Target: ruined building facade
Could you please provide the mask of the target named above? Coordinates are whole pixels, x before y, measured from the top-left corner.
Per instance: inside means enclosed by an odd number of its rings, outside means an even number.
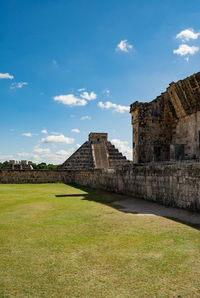
[[[132,116],[133,134],[133,163],[139,163],[186,159],[195,159],[200,157],[200,72],[199,72],[183,80],[181,80],[176,83],[172,82],[165,92],[149,103],[135,102],[130,106],[130,112]]]
[[[33,169],[32,165],[29,164],[27,160],[18,161],[12,160],[10,160],[9,163],[4,165],[2,169],[5,170],[33,170]]]
[[[59,167],[60,170],[69,170],[92,169],[102,169],[115,168],[121,165],[129,164],[129,161],[127,161],[126,157],[121,154],[115,146],[108,141],[108,137],[107,133],[89,133],[88,140]]]

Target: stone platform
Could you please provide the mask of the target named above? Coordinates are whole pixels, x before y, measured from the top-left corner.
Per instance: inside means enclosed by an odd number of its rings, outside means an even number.
[[[91,169],[100,169],[117,168],[115,167],[126,165],[130,163],[115,146],[108,141],[108,137],[107,133],[90,133],[87,141],[73,154],[60,166],[60,169],[68,170]]]

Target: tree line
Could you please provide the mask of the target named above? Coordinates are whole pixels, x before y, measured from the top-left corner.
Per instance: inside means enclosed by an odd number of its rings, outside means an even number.
[[[58,167],[58,165],[51,164],[47,164],[44,162],[37,164],[30,161],[27,163],[33,167],[33,169],[40,170],[44,169],[45,170],[56,170]],[[0,162],[0,169],[4,168],[3,167],[8,165],[10,163],[7,161],[3,161],[5,162]]]

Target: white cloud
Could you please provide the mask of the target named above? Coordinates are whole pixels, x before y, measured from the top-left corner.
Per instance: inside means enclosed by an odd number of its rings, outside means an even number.
[[[80,146],[81,145],[77,144],[76,145],[68,150],[61,150],[57,151],[55,155],[54,156],[54,163],[59,164],[61,164],[75,152]]]
[[[44,129],[40,131],[42,132],[40,133],[46,134],[49,132],[45,129]]]
[[[38,146],[35,146],[33,149],[33,151],[39,154],[49,153],[52,151],[48,148],[42,148]]]
[[[72,138],[66,137],[62,134],[60,135],[51,135],[41,139],[41,143],[59,144],[72,144],[74,143],[74,139]]]
[[[33,134],[29,132],[25,133],[22,133],[22,136],[31,137],[33,136]]]
[[[84,106],[88,103],[87,102],[85,99],[81,99],[77,97],[72,94],[68,94],[66,95],[62,95],[56,96],[53,98],[54,100],[59,102],[65,105],[74,106]]]
[[[128,52],[132,50],[133,49],[133,45],[129,44],[128,41],[129,40],[121,40],[119,44],[117,46],[117,50],[119,51]]]
[[[98,97],[97,96],[93,91],[90,93],[89,93],[85,91],[85,93],[84,91],[81,95],[80,94],[81,98],[91,101],[89,100],[94,100]]]
[[[190,28],[192,29],[187,29],[182,31],[175,36],[177,37],[175,38],[180,39],[184,42],[185,41],[189,41],[191,39],[197,39],[200,35],[200,33],[196,33],[195,34],[194,29]]]
[[[59,67],[57,62],[54,58],[52,61],[53,65],[57,68]]]
[[[51,149],[46,148],[46,149],[38,147],[40,146],[35,146],[32,153],[24,152],[17,153],[17,156],[21,158],[23,158],[29,160],[33,162],[39,163],[40,162],[44,162],[44,161],[48,163],[50,160],[55,159],[55,154],[52,154],[50,150]]]
[[[23,88],[21,87],[25,86],[29,84],[26,82],[17,82],[19,83],[15,82],[17,83],[12,83],[10,87],[10,89]]]
[[[61,135],[63,133],[59,132],[52,131],[51,134],[56,135]]]
[[[79,119],[84,120],[91,120],[91,117],[86,115],[87,116],[83,116]]]
[[[75,128],[71,130],[71,132],[78,133],[80,133],[80,130]]]
[[[42,148],[38,145],[34,147],[33,148],[33,152],[20,152],[16,154],[17,157],[21,159],[26,159],[37,163],[42,162],[57,164],[61,164],[62,163],[77,150],[80,146],[81,145],[77,144],[68,150],[60,150],[54,153],[55,152],[51,152],[51,150],[47,148]],[[3,155],[1,152],[0,155],[0,161],[11,160],[17,159],[16,158],[16,157],[12,155]]]
[[[6,155],[0,154],[0,161],[2,162],[8,160],[13,160],[14,158],[14,156],[10,154],[8,155]]]
[[[107,95],[109,98],[110,94],[110,90],[106,88],[106,89],[103,90],[103,93]]]
[[[56,159],[60,160],[60,162],[64,162],[68,157],[72,155],[74,151],[72,147],[71,149],[67,150],[69,151],[65,150],[60,150],[56,152]]]
[[[19,152],[21,153],[17,153],[17,157],[18,156],[21,158],[26,158],[26,159],[31,161],[34,162],[38,163],[40,160],[40,156],[37,154],[25,152]]]
[[[100,108],[105,109],[113,109],[113,112],[123,113],[130,110],[129,106],[126,106],[118,105],[114,103],[108,101],[104,103],[103,102],[99,102],[98,105]]]
[[[112,138],[111,143],[114,144],[119,151],[130,160],[131,158],[132,160],[132,150],[129,146],[127,141],[122,141],[118,139],[113,139]]]
[[[77,90],[79,91],[77,92],[82,92],[86,90],[86,88],[81,88]]]
[[[65,150],[60,150],[56,152],[56,155],[61,156],[65,156],[69,154],[69,152],[71,149],[67,151]]]
[[[199,51],[199,47],[193,46],[189,46],[186,44],[183,44],[179,45],[178,49],[174,50],[173,53],[181,56],[192,55],[193,55],[197,52]]]
[[[13,76],[8,73],[0,73],[0,79],[12,79],[15,77]]]
[[[30,156],[30,153],[25,152],[21,152],[16,154],[20,157],[26,157]]]

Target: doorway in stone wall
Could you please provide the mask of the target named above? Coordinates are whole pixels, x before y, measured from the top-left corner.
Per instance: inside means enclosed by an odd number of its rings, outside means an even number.
[[[162,147],[159,145],[154,145],[154,161],[157,162],[161,161],[162,151]]]

